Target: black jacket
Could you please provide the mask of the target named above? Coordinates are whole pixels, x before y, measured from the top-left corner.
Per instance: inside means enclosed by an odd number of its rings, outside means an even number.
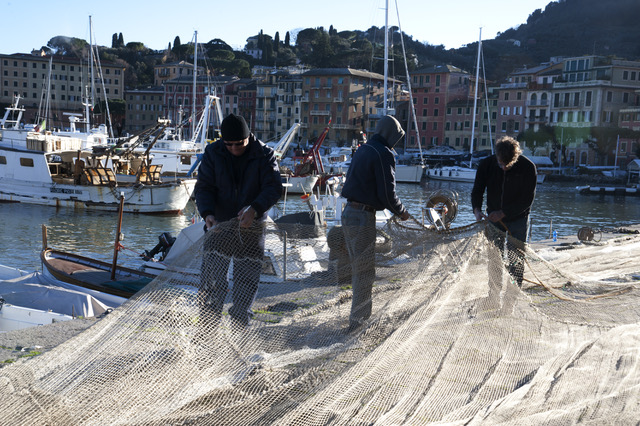
[[[372,206],[377,210],[387,209],[397,215],[401,215],[406,211],[396,193],[395,170],[395,158],[385,139],[378,134],[374,134],[365,144],[361,145],[353,155],[351,162],[341,194],[347,200],[354,201]]]
[[[282,184],[278,166],[273,150],[257,139],[251,133],[247,150],[241,157],[232,158],[232,155],[224,145],[222,139],[210,144],[206,148],[199,166],[197,182],[194,191],[195,199],[198,211],[203,218],[210,214],[214,216],[217,222],[222,222],[237,217],[238,212],[245,206],[251,205],[259,217],[265,217],[266,213],[279,199],[282,193]],[[234,173],[234,162],[237,168]]]
[[[528,215],[534,200],[537,181],[537,173],[535,165],[527,158],[521,155],[511,169],[503,171],[498,164],[496,156],[493,155],[484,159],[479,163],[474,184],[471,195],[471,200],[473,209],[482,207],[484,193],[486,188],[487,196],[487,212],[502,210],[505,215],[503,221],[508,222]]]

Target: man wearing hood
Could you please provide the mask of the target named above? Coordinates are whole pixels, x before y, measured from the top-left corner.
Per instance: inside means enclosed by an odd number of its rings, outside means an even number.
[[[370,317],[372,308],[371,295],[375,272],[376,211],[387,209],[404,220],[409,219],[409,214],[396,194],[395,167],[395,158],[392,149],[403,137],[405,132],[398,121],[393,116],[384,116],[377,124],[374,135],[364,144],[359,147],[353,155],[341,195],[348,200],[342,214],[342,225],[345,242],[351,264],[352,276],[351,280],[353,293],[349,329],[354,330]]]

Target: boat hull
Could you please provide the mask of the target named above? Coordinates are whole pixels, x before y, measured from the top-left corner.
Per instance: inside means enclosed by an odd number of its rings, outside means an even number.
[[[397,183],[420,183],[424,173],[424,167],[420,165],[396,165],[395,170],[395,177]]]
[[[586,185],[587,186],[577,186],[576,189],[580,194],[587,195],[603,195],[626,196],[640,196],[640,188],[636,187],[598,187]]]
[[[314,187],[318,181],[319,177],[315,175],[311,175],[307,176],[292,176],[287,178],[283,178],[283,185],[289,184],[290,186],[285,187],[287,193],[294,194],[301,194],[312,193]]]
[[[117,296],[128,298],[144,287],[153,279],[154,275],[121,266],[116,266],[115,278],[111,281],[111,265],[102,261],[56,250],[44,249],[40,255],[43,266],[51,276],[67,283]]]
[[[426,169],[426,176],[431,179],[435,180],[439,180],[461,182],[474,182],[476,174],[476,169],[465,168],[461,167],[442,167],[440,168]]]
[[[110,187],[106,186],[75,185],[16,180],[0,177],[0,202],[16,202],[48,206],[101,211],[119,211],[120,193],[125,195],[124,212],[137,213],[178,214],[186,207],[195,186],[195,179],[187,179],[151,186],[139,185]]]

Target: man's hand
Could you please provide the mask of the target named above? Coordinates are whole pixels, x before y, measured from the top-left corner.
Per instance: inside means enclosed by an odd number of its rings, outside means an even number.
[[[217,221],[216,221],[214,216],[212,215],[207,215],[205,219],[205,225],[207,230],[208,230],[216,226],[217,225]]]
[[[488,220],[495,223],[501,221],[505,216],[505,215],[502,210],[496,210],[498,211],[493,211],[489,213],[488,218]]]
[[[409,219],[410,215],[408,212],[408,211],[405,210],[400,217],[401,220],[404,221],[408,219]]]
[[[477,221],[479,222],[486,218],[486,217],[479,208],[475,208],[473,212]]]
[[[240,210],[238,214],[239,226],[242,228],[247,228],[252,225],[256,215],[256,212],[253,207],[247,206]]]

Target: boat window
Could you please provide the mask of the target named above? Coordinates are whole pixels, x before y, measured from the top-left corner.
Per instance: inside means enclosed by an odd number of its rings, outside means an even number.
[[[34,163],[32,158],[20,158],[20,165],[26,167],[34,167]]]
[[[0,156],[0,164],[7,164],[6,157],[4,156]]]

